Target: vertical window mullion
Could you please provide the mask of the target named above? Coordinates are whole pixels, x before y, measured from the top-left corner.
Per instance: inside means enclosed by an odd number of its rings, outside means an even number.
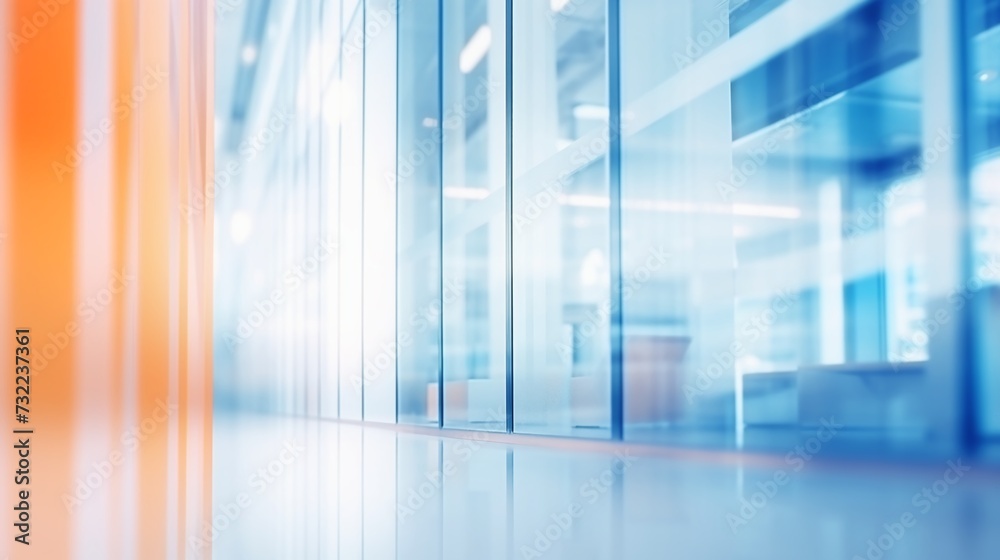
[[[620,56],[620,9],[619,0],[608,0],[607,31],[607,47],[609,126],[608,169],[609,177],[609,257],[611,309],[610,315],[611,383],[611,436],[613,440],[623,440],[623,319],[622,298],[621,185],[621,79]]]

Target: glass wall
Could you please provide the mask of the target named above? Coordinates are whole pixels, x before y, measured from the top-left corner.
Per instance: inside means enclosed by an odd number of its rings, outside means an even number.
[[[606,152],[608,148],[608,96],[605,0],[581,0],[564,5],[546,2],[513,3],[512,199],[514,430],[520,432],[607,438],[610,433],[610,313],[609,196]]]
[[[266,410],[391,423],[727,448],[785,449],[830,421],[846,428],[829,448],[913,452],[959,448],[1000,435],[996,335],[1000,331],[997,163],[1000,6],[996,0],[904,2],[888,0],[538,0],[328,0],[310,4],[266,5],[246,18],[239,75],[219,84],[230,108],[220,114],[219,164],[246,163],[218,193],[218,269],[242,275],[216,308],[219,340],[220,397]]]
[[[968,128],[969,174],[968,193],[970,224],[971,273],[966,289],[959,290],[951,297],[956,306],[974,303],[974,366],[976,373],[967,405],[977,409],[973,421],[979,436],[989,442],[994,452],[1000,439],[1000,347],[996,343],[1000,330],[1000,78],[1000,3],[996,0],[977,0],[966,3],[965,21],[968,68],[963,84],[968,90]]]
[[[636,124],[623,141],[623,281],[636,287],[625,307],[625,422],[630,436],[727,445],[757,438],[771,442],[777,430],[799,433],[833,416],[856,433],[880,440],[921,439],[928,427],[923,414],[927,266],[924,182],[914,159],[923,151],[919,22],[884,30],[894,5],[888,2],[834,2],[818,13],[804,14],[792,2],[761,15],[744,2],[722,11],[706,2],[681,2],[651,6],[625,2],[622,14],[623,27],[643,31],[622,35],[622,105],[633,108]],[[706,29],[713,31],[712,49],[698,57],[689,45],[707,42]],[[652,53],[675,52],[668,64],[654,62]]]
[[[442,296],[441,241],[442,194],[441,187],[442,133],[439,50],[439,7],[436,2],[409,0],[399,2],[398,67],[398,88],[411,94],[398,96],[398,157],[394,174],[397,196],[397,236],[398,258],[397,301],[398,379],[398,417],[400,423],[439,426],[439,378],[442,362],[441,328],[444,300],[452,301],[461,294],[451,285],[447,296]]]
[[[338,184],[340,175],[340,154],[341,86],[340,67],[341,23],[342,16],[340,3],[322,3],[319,7],[321,27],[316,54],[318,69],[315,73],[319,86],[318,120],[320,129],[318,146],[319,168],[319,203],[321,238],[334,247],[339,245],[339,220],[329,219],[340,216],[340,191],[326,186]],[[331,257],[320,273],[319,324],[319,397],[320,417],[337,418],[339,414],[340,391],[339,366],[339,321],[340,287],[339,260]]]
[[[357,3],[352,12],[345,3],[344,20],[346,29],[340,55],[340,173],[339,182],[327,187],[336,189],[339,196],[339,241],[337,247],[339,262],[339,342],[340,418],[362,420],[363,394],[369,379],[378,380],[378,373],[369,368],[366,375],[363,352],[363,190],[364,102],[364,65],[365,41],[362,5]]]
[[[444,426],[504,431],[506,424],[507,331],[506,326],[506,233],[504,208],[506,147],[505,88],[505,4],[503,0],[443,0],[441,7],[441,31],[442,59],[441,79],[443,140],[442,191],[442,269]]]
[[[396,77],[396,4],[387,0],[365,0],[363,22],[365,50],[364,57],[363,214],[363,284],[362,289],[364,353],[364,419],[391,423],[396,421],[396,371],[398,352],[396,337],[396,183],[392,177],[396,167]]]

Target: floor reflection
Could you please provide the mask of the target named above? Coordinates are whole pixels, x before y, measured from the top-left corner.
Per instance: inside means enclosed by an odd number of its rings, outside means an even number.
[[[379,428],[304,419],[218,416],[215,437],[214,524],[189,546],[195,550],[211,542],[215,559],[474,559],[541,558],[851,559],[996,558],[1000,547],[1000,475],[959,461],[905,467],[869,466],[823,460],[821,447],[767,458],[693,452],[686,458],[654,456],[625,448],[615,452],[500,444],[489,434],[477,434],[471,439],[440,438]]]

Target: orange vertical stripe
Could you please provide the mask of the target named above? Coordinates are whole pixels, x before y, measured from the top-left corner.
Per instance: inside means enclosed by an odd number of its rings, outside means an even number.
[[[176,274],[179,285],[179,330],[178,407],[182,412],[178,419],[178,448],[176,468],[178,473],[177,525],[176,546],[180,555],[186,548],[187,439],[188,421],[188,325],[189,293],[188,289],[189,259],[188,245],[190,225],[183,212],[179,213],[175,210],[174,214],[179,217],[179,269]],[[178,152],[179,208],[188,207],[191,191],[195,184],[191,163],[190,89],[189,8],[187,2],[179,2],[175,33],[177,49],[177,96]]]
[[[203,388],[201,405],[203,442],[202,453],[203,466],[202,475],[202,520],[211,522],[212,502],[213,392],[212,378],[213,364],[213,261],[214,203],[207,190],[214,180],[214,105],[212,101],[214,93],[214,55],[215,51],[214,34],[214,4],[209,2],[204,4],[197,20],[200,24],[198,45],[206,54],[199,59],[204,64],[200,69],[199,106],[198,110],[202,133],[196,136],[202,143],[200,152],[204,160],[201,170],[202,182],[200,186],[205,203],[200,240],[200,246],[203,252],[200,291],[203,364],[201,374],[201,383]],[[210,551],[202,557],[211,559]]]
[[[45,20],[9,59],[9,101],[4,109],[4,178],[0,222],[3,234],[2,324],[10,355],[14,328],[32,328],[32,355],[47,358],[48,364],[32,373],[31,411],[32,425],[32,510],[31,549],[12,549],[16,558],[52,558],[87,557],[88,550],[72,550],[75,518],[63,504],[63,491],[74,486],[75,445],[88,445],[88,434],[74,431],[75,403],[77,380],[74,330],[86,328],[79,318],[74,233],[87,230],[91,217],[84,215],[77,225],[75,191],[80,94],[76,86],[82,78],[113,81],[109,110],[116,118],[111,137],[111,189],[93,189],[109,196],[112,241],[110,263],[115,272],[125,268],[138,277],[126,297],[112,298],[102,311],[109,314],[108,371],[87,375],[107,375],[111,442],[141,426],[145,434],[124,471],[138,467],[136,486],[125,487],[125,475],[109,477],[98,490],[111,493],[103,521],[112,557],[165,558],[170,547],[183,557],[191,544],[187,526],[211,521],[212,203],[206,188],[212,177],[212,5],[195,0],[112,0],[113,29],[86,31],[111,33],[113,47],[112,74],[81,77],[77,66],[80,14],[72,1],[53,14],[41,11],[37,0],[16,0],[5,5],[7,31],[21,32],[22,22]],[[177,381],[177,440],[170,442],[170,420],[162,422],[161,403],[170,403],[172,382]],[[180,209],[203,197],[206,204],[190,219]],[[177,472],[177,496],[166,494],[173,472]],[[119,544],[125,535],[135,542],[136,550],[123,550]],[[157,428],[145,433],[146,421],[156,421]],[[135,503],[138,511],[123,511],[124,503]],[[138,388],[126,392],[134,374]],[[176,518],[166,516],[176,503]],[[0,394],[13,395],[8,385]],[[176,522],[176,533],[165,530]]]
[[[138,172],[139,177],[138,226],[139,255],[138,276],[139,293],[137,345],[138,357],[138,401],[136,407],[140,421],[152,417],[158,402],[169,402],[170,320],[170,273],[169,266],[171,197],[169,87],[149,88],[137,111],[139,130]],[[168,429],[155,431],[139,448],[139,479],[137,492],[140,509],[136,557],[147,559],[164,558],[166,549],[166,524],[168,445]],[[138,3],[139,65],[136,78],[140,81],[147,72],[169,72],[169,5],[162,0]]]
[[[66,328],[76,322],[74,295],[74,199],[75,163],[67,154],[76,143],[78,10],[74,1],[62,6],[53,14],[43,11],[35,0],[18,0],[8,3],[8,30],[24,36],[10,60],[9,146],[9,174],[5,186],[8,190],[9,261],[9,316],[2,319],[5,355],[12,355],[14,328],[31,328],[33,365],[40,357],[49,359],[44,368],[35,368],[30,377],[30,422],[36,433],[31,436],[31,548],[13,551],[19,558],[69,558],[70,518],[61,500],[61,490],[71,485],[75,381],[72,345],[60,342],[73,336]],[[35,32],[25,34],[25,21],[35,23]],[[55,162],[66,166],[58,179],[54,170]]]
[[[121,270],[128,264],[129,214],[134,205],[130,190],[135,176],[135,163],[133,159],[133,151],[136,144],[134,114],[130,111],[123,116],[113,131],[111,216],[113,220],[111,257],[115,270]],[[114,51],[112,110],[117,100],[128,98],[133,87],[136,43],[135,13],[132,1],[115,1],[114,6],[113,53]],[[123,389],[125,382],[125,334],[126,298],[121,297],[114,300],[111,307],[112,319],[110,349],[112,366],[108,373],[111,390],[109,401],[117,404],[109,415],[112,441],[118,441],[126,427],[122,409],[125,403]],[[109,489],[111,494],[108,524],[112,557],[124,557],[120,548],[122,539],[114,536],[114,527],[121,527],[124,519],[122,508],[123,498],[129,490],[124,489],[122,477],[116,477]]]

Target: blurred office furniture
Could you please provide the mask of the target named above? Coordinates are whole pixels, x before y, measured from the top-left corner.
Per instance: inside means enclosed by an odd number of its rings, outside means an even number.
[[[744,425],[758,427],[795,426],[799,421],[797,371],[782,371],[745,374],[742,378],[743,417]]]
[[[624,415],[626,424],[646,424],[651,425],[674,422],[682,418],[684,405],[683,382],[683,364],[685,355],[692,340],[685,336],[653,335],[632,335],[624,340],[624,363],[628,365],[624,370]]]
[[[800,427],[807,428],[819,426],[823,420],[833,419],[848,428],[878,431],[921,430],[922,425],[924,362],[879,362],[804,366],[798,370],[798,406]]]

